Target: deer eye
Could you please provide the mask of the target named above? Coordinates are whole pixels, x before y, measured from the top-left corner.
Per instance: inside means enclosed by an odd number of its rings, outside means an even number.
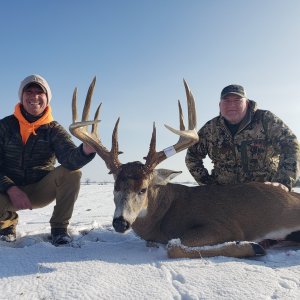
[[[144,194],[147,190],[148,189],[144,188],[142,189],[137,193],[140,195]]]

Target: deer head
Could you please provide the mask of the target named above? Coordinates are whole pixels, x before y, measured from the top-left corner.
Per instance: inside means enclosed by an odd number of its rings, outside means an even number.
[[[196,129],[196,111],[194,98],[185,80],[184,83],[186,93],[188,110],[188,128],[186,131],[183,119],[183,114],[180,102],[178,100],[179,111],[180,129],[178,130],[166,125],[165,127],[179,136],[179,140],[175,144],[160,151],[156,152],[156,128],[154,122],[149,151],[145,158],[145,163],[137,162],[133,162],[122,164],[119,160],[118,133],[119,117],[116,122],[112,136],[112,143],[111,150],[108,150],[102,143],[98,133],[98,128],[100,104],[96,111],[94,120],[88,120],[89,112],[96,79],[94,78],[89,88],[86,98],[81,121],[77,123],[77,89],[74,90],[72,105],[73,122],[69,127],[71,134],[94,148],[98,154],[104,161],[111,174],[113,174],[115,180],[114,195],[114,199],[116,206],[116,210],[114,216],[114,226],[117,231],[123,232],[129,228],[138,215],[142,215],[147,211],[148,201],[147,193],[150,186],[157,185],[164,185],[181,172],[162,169],[158,170],[155,167],[170,156],[186,149],[190,146],[198,141],[198,135]],[[91,133],[88,130],[88,125],[92,125]]]

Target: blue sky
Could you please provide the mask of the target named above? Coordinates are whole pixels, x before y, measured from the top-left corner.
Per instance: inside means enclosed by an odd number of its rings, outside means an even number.
[[[142,0],[81,1],[61,0],[42,1],[38,0],[12,0],[0,2],[0,34],[1,38],[0,57],[0,99],[1,103],[0,118],[12,113],[18,100],[17,93],[20,81],[28,75],[35,73],[42,75],[49,81],[53,94],[51,105],[55,119],[67,128],[71,121],[71,99],[74,88],[78,87],[79,109],[82,108],[87,89],[93,77],[97,76],[93,107],[103,101],[100,130],[103,143],[110,148],[112,130],[116,120],[120,115],[119,138],[120,149],[125,153],[120,156],[121,163],[142,159],[147,153],[154,120],[157,127],[157,151],[167,147],[177,142],[177,137],[163,127],[164,123],[178,127],[177,99],[181,100],[185,111],[185,97],[182,79],[186,78],[196,99],[199,128],[207,121],[219,113],[218,104],[221,89],[231,83],[238,83],[244,86],[250,99],[257,101],[260,108],[270,110],[281,118],[300,138],[300,58],[300,0],[256,0],[252,1],[236,0],[213,0],[209,1],[177,0],[146,1]],[[98,157],[83,169],[83,179],[102,180],[112,180],[103,162]],[[184,164],[185,151],[161,163],[160,167],[183,171],[178,180],[192,180]]]

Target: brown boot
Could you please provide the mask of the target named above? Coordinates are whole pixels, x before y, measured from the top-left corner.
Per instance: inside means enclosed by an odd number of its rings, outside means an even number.
[[[2,240],[8,242],[12,242],[16,240],[16,228],[18,221],[18,214],[15,212],[8,212],[9,216],[5,219],[6,220],[0,221],[0,240]]]

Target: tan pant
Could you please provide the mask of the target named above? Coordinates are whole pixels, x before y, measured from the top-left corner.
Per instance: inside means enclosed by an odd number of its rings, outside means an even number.
[[[81,171],[79,170],[70,171],[61,166],[59,166],[38,182],[30,185],[19,187],[22,190],[27,194],[31,202],[33,209],[45,207],[56,199],[56,202],[50,222],[51,228],[67,228],[73,212],[74,204],[78,196],[80,188]],[[3,193],[0,193],[0,216],[4,216],[11,211],[16,211],[11,202],[7,194]]]

